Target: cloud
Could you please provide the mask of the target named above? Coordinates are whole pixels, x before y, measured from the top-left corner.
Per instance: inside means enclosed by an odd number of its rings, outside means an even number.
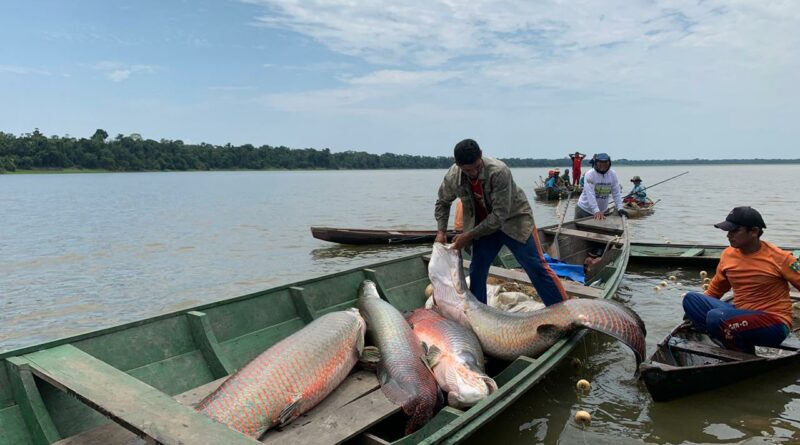
[[[91,66],[91,68],[102,72],[107,78],[114,82],[121,82],[127,80],[133,73],[153,73],[157,70],[155,66],[147,65],[127,65],[116,62],[108,61],[103,61]]]
[[[27,75],[31,74],[45,76],[50,76],[53,74],[46,70],[31,67],[14,65],[0,65],[0,72],[5,72],[15,74],[23,75]]]

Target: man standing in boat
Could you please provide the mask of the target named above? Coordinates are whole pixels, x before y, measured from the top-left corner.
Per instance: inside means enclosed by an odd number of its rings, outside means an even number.
[[[783,342],[792,328],[792,310],[788,282],[800,290],[800,261],[790,253],[760,239],[766,226],[760,213],[751,207],[736,207],[728,215],[725,220],[714,227],[726,231],[730,246],[723,251],[715,274],[705,293],[688,292],[683,300],[683,307],[687,317],[697,329],[704,332],[727,348],[752,353],[755,346],[777,346]],[[723,295],[733,289],[733,305],[719,300]]]
[[[572,170],[573,168],[572,178],[573,180],[572,185],[578,185],[579,181],[581,177],[581,168],[582,160],[587,156],[577,151],[573,154],[568,155],[572,161]]]
[[[470,264],[470,289],[479,301],[486,303],[487,296],[486,283],[491,263],[504,245],[510,250],[528,275],[539,296],[546,305],[551,305],[569,298],[555,273],[547,266],[536,232],[532,210],[523,190],[514,182],[510,169],[501,161],[483,156],[478,143],[470,138],[457,143],[454,149],[455,164],[448,170],[439,189],[435,209],[435,218],[437,222],[437,242],[445,243],[451,204],[456,198],[460,198],[463,206],[463,233],[454,237],[450,248],[459,249],[472,245],[472,260]]]
[[[591,216],[598,220],[605,219],[605,215],[609,202],[612,195],[620,216],[628,214],[623,208],[620,185],[616,174],[611,168],[611,157],[605,153],[594,154],[592,161],[593,168],[585,174],[583,190],[575,207],[575,219],[585,218]]]

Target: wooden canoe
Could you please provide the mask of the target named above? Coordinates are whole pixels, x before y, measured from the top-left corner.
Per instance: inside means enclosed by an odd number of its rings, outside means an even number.
[[[718,245],[680,244],[650,243],[634,242],[631,246],[630,261],[635,264],[655,264],[672,266],[706,268],[710,274],[715,270],[722,251],[729,246]],[[800,247],[781,247],[782,249],[793,253],[794,257],[800,257]]]
[[[323,314],[355,306],[358,287],[365,278],[376,282],[381,296],[403,312],[425,304],[424,288],[429,284],[425,254],[418,254],[298,282],[250,294],[0,354],[0,445],[37,444],[80,445],[130,444],[143,437],[147,443],[180,444],[259,444],[195,411],[190,407],[215,389],[226,377],[270,346]],[[461,442],[503,411],[541,379],[575,347],[586,331],[579,331],[557,342],[538,358],[521,356],[512,362],[493,362],[490,372],[500,387],[492,395],[466,411],[445,407],[426,426],[411,435],[403,436],[404,414],[383,396],[374,372],[356,371],[317,407],[279,431],[268,431],[261,443],[300,444],[310,443],[433,444]],[[567,222],[557,240],[566,260],[580,265],[590,249],[605,248],[601,263],[589,277],[592,287],[564,281],[565,288],[573,297],[610,298],[618,288],[628,261],[629,245],[623,219],[612,217],[604,221]],[[526,274],[494,266],[489,273],[501,279],[528,282]],[[552,241],[555,227],[543,227],[538,233],[544,245]],[[500,258],[505,265],[514,263],[513,258]]]
[[[658,201],[654,202],[648,198],[647,198],[646,204],[643,205],[632,202],[624,203],[623,206],[624,210],[628,213],[628,218],[637,218],[649,215],[654,213],[655,206]]]
[[[328,227],[317,227],[311,227],[312,236],[317,239],[336,243],[353,245],[396,244],[430,244],[434,242],[437,231],[433,230],[377,229],[340,228]],[[448,242],[458,232],[452,231],[447,231]]]
[[[543,187],[535,187],[534,192],[537,199],[542,200],[552,200],[565,199],[570,196],[570,190],[565,190],[557,191]],[[583,189],[581,186],[577,186],[572,193],[572,198],[577,198],[581,193]]]
[[[660,342],[654,354],[639,366],[640,376],[655,402],[664,402],[696,393],[729,385],[753,376],[784,366],[800,363],[800,343],[793,333],[779,348],[767,348],[757,347],[755,355],[726,349],[716,345],[705,335],[696,331],[689,322],[682,322],[665,339]]]

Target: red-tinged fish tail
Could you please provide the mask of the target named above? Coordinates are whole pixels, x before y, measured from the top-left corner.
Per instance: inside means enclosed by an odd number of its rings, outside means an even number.
[[[431,403],[427,401],[421,401],[409,407],[409,410],[403,409],[410,417],[406,424],[404,434],[408,435],[418,430],[423,426],[428,423],[435,413],[435,403]]]
[[[575,319],[575,323],[579,325],[608,335],[620,341],[629,347],[635,354],[637,365],[645,359],[645,331],[643,320],[631,310],[619,304],[606,300],[572,299],[563,304],[569,306]]]

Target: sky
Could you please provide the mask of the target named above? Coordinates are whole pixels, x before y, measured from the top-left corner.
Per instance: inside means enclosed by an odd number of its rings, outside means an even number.
[[[800,0],[576,0],[572,1],[432,0],[383,1],[375,0],[72,0],[3,0],[0,4],[0,131],[20,135],[38,128],[47,135],[89,137],[100,127],[112,135],[138,133],[148,139],[180,139],[187,143],[245,144],[427,155],[452,155],[452,147],[463,138],[476,139],[488,157],[557,158],[577,150],[584,153],[607,152],[614,158],[659,159],[800,158]]]

